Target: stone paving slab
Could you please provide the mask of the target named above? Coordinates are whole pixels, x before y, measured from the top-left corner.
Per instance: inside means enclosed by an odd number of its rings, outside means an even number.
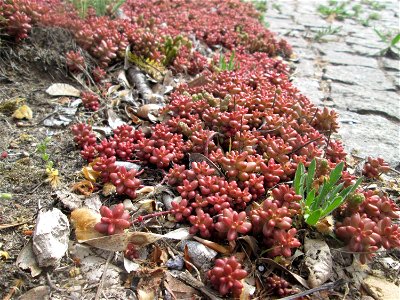
[[[298,59],[295,65],[296,69],[293,78],[294,85],[313,102],[320,107],[327,106],[338,111],[339,115],[340,128],[339,133],[348,152],[355,151],[361,156],[381,156],[393,166],[400,170],[400,64],[399,60],[381,56],[379,52],[387,46],[379,37],[374,30],[398,32],[399,22],[399,4],[397,0],[378,1],[386,6],[385,10],[376,11],[365,4],[361,4],[365,15],[376,13],[380,16],[380,20],[369,20],[369,26],[363,26],[359,20],[345,18],[343,21],[327,20],[317,12],[317,7],[322,4],[328,6],[328,0],[274,0],[272,6],[272,1],[267,1],[268,7],[265,17],[272,31],[285,38],[293,47]],[[340,28],[339,33],[323,37],[319,42],[313,38],[322,29],[329,28]],[[351,6],[361,3],[361,1],[352,1]]]

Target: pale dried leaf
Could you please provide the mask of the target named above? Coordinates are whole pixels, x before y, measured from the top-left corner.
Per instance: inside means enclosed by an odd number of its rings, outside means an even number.
[[[33,113],[30,107],[26,105],[23,105],[16,110],[15,110],[12,116],[13,117],[17,119],[27,119],[29,120],[33,118]]]
[[[42,285],[44,286],[38,286],[29,290],[19,297],[18,300],[24,300],[43,299],[50,299],[50,287],[48,286]]]
[[[125,270],[129,273],[134,271],[138,271],[140,269],[140,265],[130,260],[125,257],[124,257],[123,261]]]
[[[311,288],[319,287],[329,279],[332,275],[332,258],[329,247],[324,240],[310,239],[306,238],[304,243],[305,257],[305,264],[309,272],[308,283]]]
[[[38,265],[33,252],[33,243],[31,238],[29,241],[23,248],[20,252],[17,258],[16,263],[17,266],[22,269],[30,269],[31,275],[33,277],[35,277],[41,274],[42,270]]]
[[[105,196],[109,196],[115,193],[116,192],[116,188],[112,183],[108,182],[104,184],[102,190],[102,194]]]
[[[70,96],[79,97],[80,95],[80,91],[74,87],[68,84],[62,83],[54,83],[56,84],[52,84],[45,92],[52,96]]]
[[[118,117],[118,116],[112,109],[108,109],[107,111],[108,119],[108,123],[110,127],[114,130],[115,129],[119,126],[126,124],[122,119]]]

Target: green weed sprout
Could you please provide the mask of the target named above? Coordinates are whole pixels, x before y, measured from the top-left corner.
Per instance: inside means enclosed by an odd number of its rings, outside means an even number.
[[[318,221],[331,213],[341,205],[349,195],[353,193],[362,181],[362,177],[357,180],[355,184],[343,189],[344,183],[337,184],[341,176],[344,166],[343,162],[339,163],[331,172],[328,179],[325,179],[323,183],[318,189],[312,188],[316,169],[316,162],[314,158],[309,167],[307,173],[304,166],[301,162],[297,168],[294,179],[293,184],[296,194],[301,195],[302,197],[301,203],[303,211],[303,215],[306,223],[312,226],[316,225]]]

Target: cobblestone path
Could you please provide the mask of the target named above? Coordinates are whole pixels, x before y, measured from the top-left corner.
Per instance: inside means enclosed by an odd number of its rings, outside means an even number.
[[[339,133],[343,140],[347,151],[362,157],[369,156],[381,156],[400,171],[400,66],[398,58],[390,58],[379,53],[383,49],[388,48],[388,43],[383,42],[374,29],[375,28],[382,32],[399,32],[399,1],[374,1],[386,7],[379,11],[367,4],[368,1],[353,1],[346,9],[351,10],[353,5],[359,3],[362,12],[358,18],[346,18],[341,21],[325,19],[316,9],[322,4],[328,5],[328,1],[302,0],[268,1],[268,9],[265,16],[271,30],[286,39],[293,47],[298,59],[295,64],[296,68],[292,82],[317,105],[333,108],[339,113],[340,129]],[[328,28],[337,29],[337,33],[324,36],[318,40],[318,35]],[[368,27],[360,23],[372,14],[379,15],[379,20],[368,20]]]

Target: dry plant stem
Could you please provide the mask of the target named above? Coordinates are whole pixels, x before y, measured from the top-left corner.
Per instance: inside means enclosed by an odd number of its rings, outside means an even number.
[[[171,211],[167,210],[169,211],[163,211],[150,214],[145,215],[143,216],[139,216],[137,219],[133,220],[132,224],[135,224],[143,222],[144,220],[152,218],[161,216],[166,215],[171,213]]]
[[[49,272],[46,272],[46,276],[47,282],[50,288],[59,292],[63,293],[67,291],[68,290],[64,289],[60,288],[55,285],[54,284],[51,279],[50,276]]]
[[[297,294],[282,298],[279,299],[282,300],[294,300],[299,298],[300,297],[306,296],[316,292],[333,289],[342,285],[346,282],[344,281],[346,280],[342,279],[337,280],[337,281],[325,284],[319,287],[314,288]]]
[[[112,257],[113,257],[114,253],[115,252],[110,252],[104,267],[102,276],[96,293],[94,300],[99,300],[102,292],[103,285],[105,280],[108,267]]]
[[[224,300],[216,295],[201,282],[195,279],[190,273],[186,271],[187,272],[182,272],[177,275],[177,278],[182,281],[194,288],[198,290],[211,299],[216,300]]]
[[[3,300],[10,300],[14,297],[13,296],[18,289],[19,291],[19,289],[23,284],[23,280],[19,279],[15,282],[14,286],[12,286],[9,292],[4,296]]]

